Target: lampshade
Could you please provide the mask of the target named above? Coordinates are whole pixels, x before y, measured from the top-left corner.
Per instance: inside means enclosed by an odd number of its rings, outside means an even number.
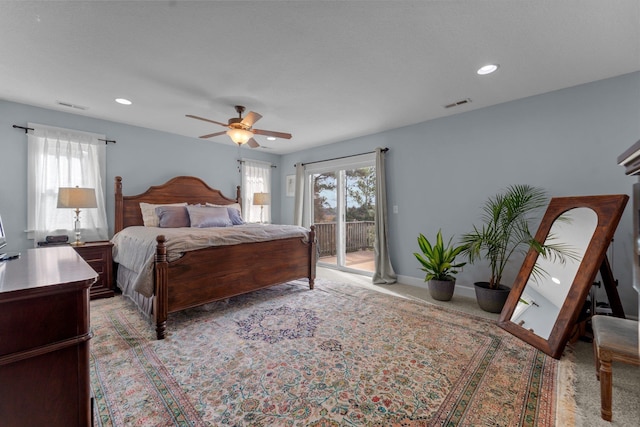
[[[247,143],[253,136],[253,132],[243,129],[231,129],[225,132],[236,144],[241,145]]]
[[[67,187],[59,187],[57,208],[72,208],[76,209],[81,208],[96,208],[97,204],[96,200],[95,189],[91,188]]]
[[[270,194],[268,193],[254,193],[253,198],[253,205],[260,206],[265,205],[269,205],[270,203]]]

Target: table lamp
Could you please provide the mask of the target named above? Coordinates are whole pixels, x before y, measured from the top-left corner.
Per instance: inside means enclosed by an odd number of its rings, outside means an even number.
[[[254,193],[253,198],[253,205],[260,206],[261,208],[260,222],[262,223],[263,221],[263,211],[264,205],[269,205],[270,203],[270,194],[268,193]]]
[[[91,188],[81,188],[77,187],[59,187],[57,208],[70,208],[75,209],[76,216],[75,217],[74,227],[76,240],[71,245],[77,246],[84,245],[80,240],[81,229],[80,224],[80,208],[96,208],[97,204],[96,200],[95,189]]]

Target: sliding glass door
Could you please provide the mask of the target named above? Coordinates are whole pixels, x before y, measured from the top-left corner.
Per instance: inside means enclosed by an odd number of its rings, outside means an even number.
[[[348,159],[339,163],[329,161],[319,165],[313,165],[315,170],[307,171],[308,182],[310,189],[309,193],[312,198],[309,202],[312,223],[316,228],[319,251],[319,264],[344,270],[371,273],[375,270],[373,246],[375,235],[375,168],[374,159],[366,155]]]

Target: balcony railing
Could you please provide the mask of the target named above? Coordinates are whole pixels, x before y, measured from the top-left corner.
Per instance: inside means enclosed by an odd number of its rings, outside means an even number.
[[[346,252],[354,252],[362,250],[369,250],[373,249],[373,244],[375,236],[375,221],[357,221],[353,222],[346,222]],[[320,223],[314,224],[316,228],[316,234],[319,250],[320,257],[327,256],[332,256],[336,255],[336,222],[330,222],[328,223]]]

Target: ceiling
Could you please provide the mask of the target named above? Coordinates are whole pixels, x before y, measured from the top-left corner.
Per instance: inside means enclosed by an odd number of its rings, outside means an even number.
[[[194,137],[225,129],[217,125],[184,117],[187,113],[223,122],[236,115],[233,106],[238,104],[263,115],[256,128],[292,133],[293,139],[268,141],[262,136],[255,137],[269,152],[283,154],[409,125],[437,118],[640,70],[640,2],[636,0],[560,0],[444,1],[153,1],[128,2],[114,1],[0,1],[0,99],[93,117]],[[476,75],[477,68],[488,63],[499,63],[498,72],[485,76]],[[125,107],[114,102],[115,97],[129,98],[134,104]],[[443,106],[470,98],[470,103],[447,109]],[[233,145],[225,134],[211,140]]]

